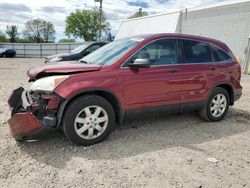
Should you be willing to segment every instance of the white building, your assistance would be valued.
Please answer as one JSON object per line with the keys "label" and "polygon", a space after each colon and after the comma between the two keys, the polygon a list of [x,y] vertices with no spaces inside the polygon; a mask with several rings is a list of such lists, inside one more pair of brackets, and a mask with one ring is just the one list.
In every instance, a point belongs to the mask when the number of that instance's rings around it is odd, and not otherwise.
{"label": "white building", "polygon": [[[181,10],[177,12],[169,12],[161,14],[152,15],[144,17],[126,20],[121,23],[116,39],[137,35],[141,34],[164,33],[180,33],[198,35],[220,40],[226,43],[240,60],[242,67],[246,68],[246,62],[247,54],[250,53],[250,5],[250,0],[229,0],[227,1],[221,2],[210,6]],[[248,57],[250,60],[250,55]]]}

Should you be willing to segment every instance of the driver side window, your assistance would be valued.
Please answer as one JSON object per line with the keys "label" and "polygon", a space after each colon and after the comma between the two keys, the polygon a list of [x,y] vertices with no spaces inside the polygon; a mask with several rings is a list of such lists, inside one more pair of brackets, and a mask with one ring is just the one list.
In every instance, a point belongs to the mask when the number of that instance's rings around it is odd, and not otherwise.
{"label": "driver side window", "polygon": [[133,55],[127,63],[132,63],[136,60],[134,59],[148,59],[150,63],[151,66],[155,66],[166,65],[176,64],[177,55],[176,50],[176,44],[175,39],[161,39],[163,40],[158,40],[149,44],[138,51],[137,53]]}

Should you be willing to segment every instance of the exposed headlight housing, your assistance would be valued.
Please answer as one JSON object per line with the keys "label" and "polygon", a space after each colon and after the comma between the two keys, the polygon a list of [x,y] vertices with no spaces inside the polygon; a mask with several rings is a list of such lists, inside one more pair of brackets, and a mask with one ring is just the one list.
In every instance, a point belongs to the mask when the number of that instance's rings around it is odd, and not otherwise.
{"label": "exposed headlight housing", "polygon": [[46,77],[39,79],[32,83],[31,87],[30,88],[31,91],[40,91],[51,92],[61,83],[70,76],[68,75],[63,75],[59,76],[52,76]]}
{"label": "exposed headlight housing", "polygon": [[57,62],[62,60],[64,58],[60,57],[57,57],[53,58],[49,61],[52,62]]}

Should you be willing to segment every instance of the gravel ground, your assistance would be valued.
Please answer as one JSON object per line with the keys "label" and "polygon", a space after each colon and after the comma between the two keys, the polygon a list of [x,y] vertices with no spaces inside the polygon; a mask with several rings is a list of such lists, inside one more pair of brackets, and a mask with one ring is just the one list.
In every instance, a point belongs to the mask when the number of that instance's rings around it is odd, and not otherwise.
{"label": "gravel ground", "polygon": [[225,120],[217,123],[205,123],[194,113],[178,114],[140,120],[130,121],[121,126],[103,143],[89,147],[77,147],[68,142],[62,134],[55,132],[46,137],[36,141],[19,144],[12,138],[6,121],[10,115],[6,101],[12,90],[19,86],[28,87],[26,71],[29,67],[42,63],[42,59],[0,59],[0,91],[1,97],[0,102],[0,187],[128,187],[250,187],[250,76],[243,76],[242,81],[244,88],[244,93],[242,97],[230,110]]}

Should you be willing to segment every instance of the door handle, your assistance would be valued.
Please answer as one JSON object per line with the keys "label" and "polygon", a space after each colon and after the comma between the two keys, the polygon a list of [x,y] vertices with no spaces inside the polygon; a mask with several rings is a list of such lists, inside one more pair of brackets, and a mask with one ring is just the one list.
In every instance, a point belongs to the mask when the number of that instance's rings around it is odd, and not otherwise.
{"label": "door handle", "polygon": [[210,68],[208,69],[213,71],[217,69],[214,67],[208,67]]}
{"label": "door handle", "polygon": [[175,69],[168,69],[167,71],[171,73],[179,72],[179,70]]}

